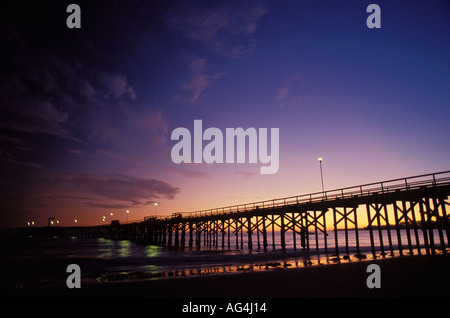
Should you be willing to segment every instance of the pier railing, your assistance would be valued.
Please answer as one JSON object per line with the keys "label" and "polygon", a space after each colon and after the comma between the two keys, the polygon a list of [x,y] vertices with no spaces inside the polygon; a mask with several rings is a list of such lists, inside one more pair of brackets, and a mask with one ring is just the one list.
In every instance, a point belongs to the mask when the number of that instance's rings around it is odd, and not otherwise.
{"label": "pier railing", "polygon": [[435,173],[427,174],[395,179],[349,187],[301,195],[261,201],[243,204],[233,205],[224,207],[188,212],[177,213],[177,216],[192,218],[215,215],[227,214],[243,212],[258,209],[263,209],[274,208],[284,206],[308,203],[313,203],[330,200],[343,199],[374,194],[383,194],[398,191],[404,191],[422,188],[434,187],[446,185],[450,185],[450,171],[444,171]]}

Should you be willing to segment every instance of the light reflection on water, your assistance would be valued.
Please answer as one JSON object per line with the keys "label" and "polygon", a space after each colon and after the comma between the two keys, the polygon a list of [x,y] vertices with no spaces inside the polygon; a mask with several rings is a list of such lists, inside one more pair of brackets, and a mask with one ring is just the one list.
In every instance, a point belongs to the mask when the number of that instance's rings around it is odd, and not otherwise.
{"label": "light reflection on water", "polygon": [[[232,248],[221,249],[221,245],[210,247],[206,246],[178,249],[152,245],[147,245],[125,240],[118,241],[102,238],[91,239],[70,237],[48,238],[27,237],[11,240],[15,245],[8,248],[11,252],[2,264],[6,271],[17,271],[17,279],[30,283],[44,283],[65,284],[65,268],[70,264],[80,264],[84,281],[121,281],[217,274],[269,270],[280,270],[310,266],[361,261],[356,255],[354,234],[349,233],[349,257],[343,258],[346,254],[344,232],[338,232],[340,259],[335,254],[333,232],[328,238],[328,254],[315,254],[314,234],[310,238],[310,254],[303,251],[297,239],[297,250],[293,250],[293,239],[286,235],[286,251],[281,251],[278,244],[274,250],[268,237],[268,250],[258,249],[255,243],[253,250],[243,249],[235,249],[235,242],[230,243]],[[360,249],[366,260],[373,259],[368,231],[360,230],[359,235]],[[402,233],[401,239],[404,255],[408,255],[409,251],[406,234]],[[391,232],[395,256],[399,256],[396,232]],[[391,257],[387,237],[384,242],[385,257]],[[414,235],[412,235],[413,254],[418,254]],[[323,253],[324,242],[320,241],[319,248]],[[382,257],[379,245],[376,252],[378,257]],[[439,249],[440,245],[436,244],[436,252],[440,253]],[[419,245],[424,241],[419,238]],[[421,253],[426,254],[422,247]],[[280,240],[276,237],[277,245]],[[10,279],[15,279],[13,274]]]}

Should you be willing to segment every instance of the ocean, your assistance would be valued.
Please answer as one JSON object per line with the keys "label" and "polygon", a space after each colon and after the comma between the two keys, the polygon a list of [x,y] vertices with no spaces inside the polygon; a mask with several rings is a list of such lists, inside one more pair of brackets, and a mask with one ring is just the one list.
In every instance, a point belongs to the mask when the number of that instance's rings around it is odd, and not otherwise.
{"label": "ocean", "polygon": [[[277,270],[293,267],[310,266],[338,262],[354,262],[362,260],[355,256],[356,252],[355,232],[350,230],[348,234],[349,258],[342,258],[347,252],[345,248],[345,231],[338,231],[340,260],[336,258],[334,244],[334,232],[329,231],[327,242],[328,253],[324,253],[324,244],[323,235],[319,235],[319,249],[320,253],[316,253],[315,233],[310,234],[310,253],[300,247],[300,238],[295,239],[298,248],[294,249],[292,233],[286,233],[286,251],[281,250],[279,233],[275,232],[275,249],[272,244],[272,235],[268,232],[268,246],[266,252],[262,247],[258,250],[257,237],[253,237],[253,250],[247,248],[246,235],[243,236],[243,249],[237,249],[233,236],[229,249],[226,242],[223,250],[221,242],[216,246],[187,247],[183,249],[152,245],[148,245],[126,240],[113,240],[101,238],[53,237],[42,237],[20,236],[12,232],[0,234],[0,246],[2,251],[0,280],[2,287],[13,288],[25,288],[31,286],[52,286],[65,285],[69,275],[66,271],[68,264],[76,264],[80,266],[82,283],[96,283],[169,278],[197,275],[205,275],[234,273],[244,271]],[[358,230],[360,250],[366,260],[372,258],[369,230]],[[409,254],[406,231],[401,229],[401,238],[404,255]],[[385,256],[389,257],[390,251],[388,241],[387,230],[383,230],[383,240]],[[395,256],[399,255],[396,231],[391,230],[391,238]],[[378,231],[374,234],[378,258],[381,253]],[[414,232],[410,231],[414,255],[418,253]],[[422,233],[419,229],[419,245],[424,246]],[[435,242],[439,241],[439,234],[435,230]],[[420,253],[425,254],[424,248]],[[436,249],[441,245],[436,244]],[[239,236],[239,247],[241,242]]]}

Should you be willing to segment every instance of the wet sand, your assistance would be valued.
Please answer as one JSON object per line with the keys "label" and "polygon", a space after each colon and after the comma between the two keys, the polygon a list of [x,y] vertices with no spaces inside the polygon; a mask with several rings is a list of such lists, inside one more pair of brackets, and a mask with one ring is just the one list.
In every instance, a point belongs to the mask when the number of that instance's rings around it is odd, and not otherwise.
{"label": "wet sand", "polygon": [[[82,284],[80,289],[69,289],[65,287],[24,288],[11,291],[5,296],[14,297],[55,297],[72,298],[76,297],[87,298],[147,298],[156,299],[231,298],[295,298],[352,297],[450,297],[450,255],[436,255],[434,256],[409,256],[345,263],[321,265],[299,268],[294,268],[227,274],[169,278],[141,281],[135,281]],[[366,272],[367,266],[373,263],[379,264],[381,271],[381,289],[369,289],[366,284],[367,277],[371,274]]]}

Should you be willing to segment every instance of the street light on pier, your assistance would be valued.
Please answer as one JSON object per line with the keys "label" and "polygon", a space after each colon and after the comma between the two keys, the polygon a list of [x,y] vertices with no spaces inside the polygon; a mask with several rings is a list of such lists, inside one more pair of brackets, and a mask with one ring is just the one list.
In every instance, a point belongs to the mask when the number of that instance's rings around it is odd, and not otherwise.
{"label": "street light on pier", "polygon": [[322,191],[324,194],[324,187],[323,178],[322,165],[323,157],[318,157],[318,159],[320,166],[321,179]]}
{"label": "street light on pier", "polygon": [[128,223],[128,216],[130,212],[129,210],[126,210],[127,220]]}
{"label": "street light on pier", "polygon": [[158,204],[157,202],[154,203],[155,209],[155,218],[156,216],[156,212]]}

